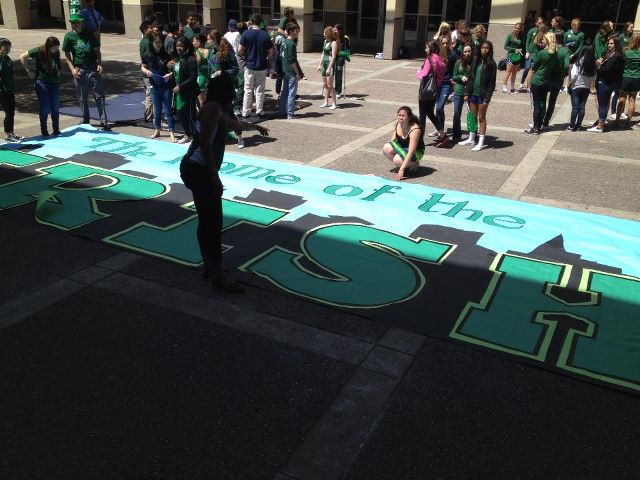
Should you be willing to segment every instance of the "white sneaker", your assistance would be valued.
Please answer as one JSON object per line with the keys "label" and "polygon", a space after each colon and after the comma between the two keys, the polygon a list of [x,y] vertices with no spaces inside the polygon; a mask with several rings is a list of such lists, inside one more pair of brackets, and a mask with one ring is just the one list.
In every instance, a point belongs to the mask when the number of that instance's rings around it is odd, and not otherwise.
{"label": "white sneaker", "polygon": [[437,130],[435,130],[427,135],[430,137],[435,137],[439,135],[439,131]]}
{"label": "white sneaker", "polygon": [[621,120],[627,120],[628,118],[628,116],[624,113],[622,113],[620,117]]}
{"label": "white sneaker", "polygon": [[337,105],[335,104],[333,104],[327,108],[330,110],[335,110],[337,107]]}
{"label": "white sneaker", "polygon": [[526,86],[522,83],[520,83],[519,88],[519,90],[523,90],[525,87]]}
{"label": "white sneaker", "polygon": [[182,144],[186,144],[191,142],[191,138],[189,136],[185,135],[175,143]]}
{"label": "white sneaker", "polygon": [[337,94],[337,98],[340,99],[340,98],[344,98],[345,94],[344,96],[344,93],[340,92],[342,93]]}
{"label": "white sneaker", "polygon": [[502,88],[502,92],[505,93],[509,93],[509,90],[508,90],[506,85],[503,85]]}
{"label": "white sneaker", "polygon": [[529,128],[533,128],[534,127],[533,123],[530,123],[528,124]]}
{"label": "white sneaker", "polygon": [[603,129],[598,128],[597,126],[590,127],[592,128],[587,129],[587,131],[592,132],[599,133],[603,133]]}
{"label": "white sneaker", "polygon": [[244,139],[242,138],[238,138],[237,147],[239,149],[243,149],[245,146]]}
{"label": "white sneaker", "polygon": [[488,146],[483,144],[479,144],[477,145],[470,150],[474,151],[480,151],[488,147]]}
{"label": "white sneaker", "polygon": [[470,137],[465,140],[457,143],[459,144],[457,145],[466,146],[471,145],[475,145],[475,140],[472,140]]}
{"label": "white sneaker", "polygon": [[319,107],[320,108],[325,108],[329,106],[329,104],[325,102],[326,103],[322,103]]}
{"label": "white sneaker", "polygon": [[617,114],[613,113],[611,115],[610,113],[609,119],[612,120],[616,120],[616,115]]}

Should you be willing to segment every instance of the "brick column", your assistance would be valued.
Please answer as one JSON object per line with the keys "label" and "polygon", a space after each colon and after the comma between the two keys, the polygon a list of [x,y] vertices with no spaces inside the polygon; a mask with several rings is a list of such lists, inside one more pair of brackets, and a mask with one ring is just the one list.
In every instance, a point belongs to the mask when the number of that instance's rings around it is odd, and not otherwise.
{"label": "brick column", "polygon": [[285,7],[290,7],[294,9],[294,15],[301,29],[298,39],[298,43],[297,48],[298,52],[308,52],[312,51],[313,45],[313,0],[281,0],[281,13]]}
{"label": "brick column", "polygon": [[123,0],[122,4],[124,21],[125,35],[130,38],[140,38],[141,34],[139,30],[139,27],[142,22],[147,11],[153,11],[153,0]]}

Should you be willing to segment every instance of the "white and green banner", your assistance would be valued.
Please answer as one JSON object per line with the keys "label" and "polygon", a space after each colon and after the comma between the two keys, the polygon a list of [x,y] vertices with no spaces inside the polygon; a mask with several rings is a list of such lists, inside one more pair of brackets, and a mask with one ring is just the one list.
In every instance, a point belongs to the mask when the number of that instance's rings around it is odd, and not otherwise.
{"label": "white and green banner", "polygon": [[[373,176],[364,176],[228,153],[220,171],[225,190],[223,203],[225,264],[238,270],[236,276],[244,281],[350,311],[403,328],[438,337],[452,339],[578,377],[636,392],[640,391],[640,223],[632,221],[399,182]],[[78,126],[64,132],[60,137],[28,141],[18,150],[0,149],[0,208],[7,209],[31,203],[37,222],[127,249],[194,266],[201,262],[195,234],[197,222],[189,191],[181,184],[178,167],[185,150],[182,146]]]}

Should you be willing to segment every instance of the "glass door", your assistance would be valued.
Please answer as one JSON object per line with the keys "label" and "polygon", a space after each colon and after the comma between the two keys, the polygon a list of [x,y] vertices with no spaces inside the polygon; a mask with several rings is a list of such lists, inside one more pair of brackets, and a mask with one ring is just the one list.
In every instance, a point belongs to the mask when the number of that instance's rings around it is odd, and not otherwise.
{"label": "glass door", "polygon": [[382,45],[383,41],[386,12],[386,0],[360,0],[358,12],[359,12],[357,44],[365,45]]}

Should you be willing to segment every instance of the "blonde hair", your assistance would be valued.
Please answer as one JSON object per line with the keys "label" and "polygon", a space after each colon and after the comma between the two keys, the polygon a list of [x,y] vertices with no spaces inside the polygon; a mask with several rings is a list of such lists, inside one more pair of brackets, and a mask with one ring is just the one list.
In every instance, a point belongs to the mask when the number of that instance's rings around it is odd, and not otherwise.
{"label": "blonde hair", "polygon": [[544,39],[546,40],[548,50],[550,54],[556,53],[557,49],[556,38],[555,34],[553,32],[549,32],[544,35]]}
{"label": "blonde hair", "polygon": [[637,50],[640,46],[640,33],[634,33],[631,38],[627,47],[627,49],[633,50]]}

